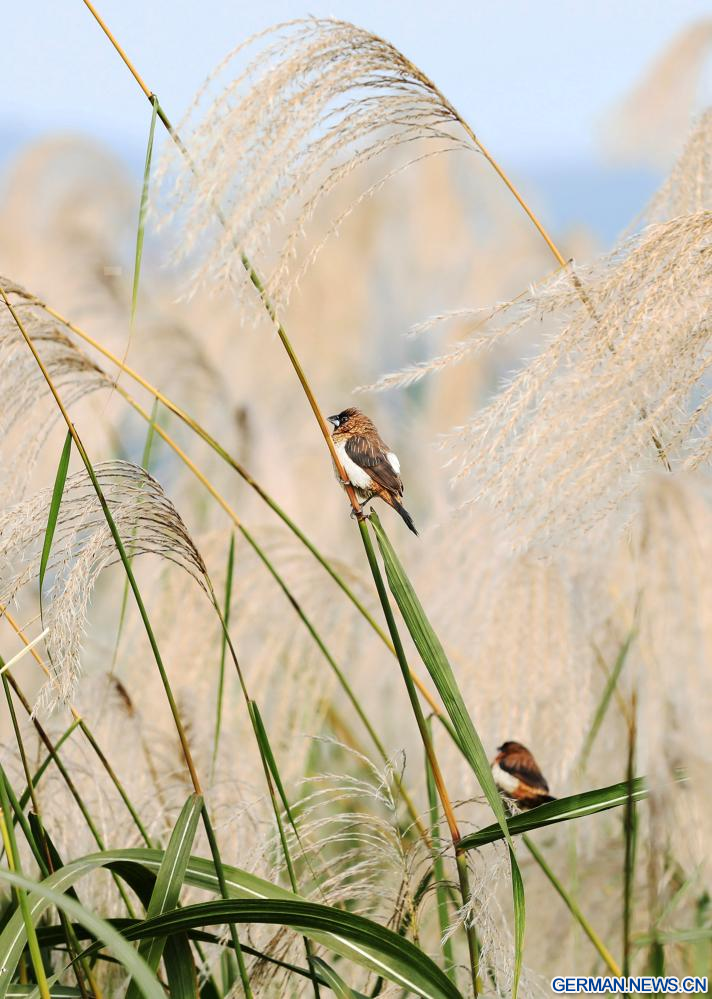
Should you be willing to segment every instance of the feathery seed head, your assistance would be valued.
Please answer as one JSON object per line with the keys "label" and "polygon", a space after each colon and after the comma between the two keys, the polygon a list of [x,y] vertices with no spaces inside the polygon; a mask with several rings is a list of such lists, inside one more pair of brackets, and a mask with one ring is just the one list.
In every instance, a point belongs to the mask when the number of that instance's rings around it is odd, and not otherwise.
{"label": "feathery seed head", "polygon": [[591,531],[597,525],[608,531],[612,512],[623,523],[631,512],[630,498],[642,474],[661,465],[654,440],[674,466],[695,467],[707,459],[711,440],[704,430],[712,397],[709,392],[710,324],[712,212],[704,211],[650,227],[592,267],[583,268],[563,274],[546,283],[507,311],[514,324],[545,318],[553,329],[543,348],[468,425],[450,434],[447,443],[459,468],[455,479],[475,486],[475,495],[498,510],[508,528],[511,547],[523,549],[535,544],[562,545]]}
{"label": "feathery seed head", "polygon": [[[268,274],[267,291],[271,298],[284,301],[294,283],[289,274],[304,229],[320,200],[353,170],[388,149],[423,139],[434,140],[437,149],[469,148],[457,114],[433,83],[390,43],[347,22],[317,18],[289,22],[258,35],[228,55],[197,96],[182,133],[198,119],[187,139],[193,167],[179,174],[173,194],[174,213],[187,212],[183,251],[192,251],[208,233],[209,245],[197,277],[237,284],[245,283],[241,253],[246,253],[261,274]],[[265,257],[265,248],[275,227],[286,232],[275,263]],[[260,44],[261,48],[233,78],[236,59]],[[216,98],[207,99],[212,86],[228,78]],[[164,175],[177,155],[171,149],[163,166]],[[225,226],[214,224],[216,206],[224,216]]]}
{"label": "feathery seed head", "polygon": [[[67,477],[56,524],[48,571],[53,580],[49,588],[45,619],[49,632],[46,644],[52,661],[52,675],[41,694],[40,703],[49,708],[72,697],[80,671],[80,652],[88,605],[93,587],[101,570],[119,560],[119,555],[97,496],[86,472],[82,471]],[[126,462],[113,461],[96,465],[95,471],[128,555],[155,554],[179,565],[204,586],[205,566],[181,518],[157,482],[140,467]],[[0,606],[6,606],[37,575],[46,530],[52,489],[45,489],[27,501],[6,509],[0,515]]]}

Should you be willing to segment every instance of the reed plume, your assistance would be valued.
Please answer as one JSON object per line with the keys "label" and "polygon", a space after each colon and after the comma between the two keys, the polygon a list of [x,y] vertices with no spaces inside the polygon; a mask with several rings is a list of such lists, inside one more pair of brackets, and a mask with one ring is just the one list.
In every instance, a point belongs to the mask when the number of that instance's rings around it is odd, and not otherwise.
{"label": "reed plume", "polygon": [[[185,212],[183,250],[205,249],[197,279],[240,284],[246,279],[239,251],[244,251],[267,276],[268,295],[284,301],[290,288],[289,271],[303,231],[321,200],[357,168],[389,149],[427,138],[439,149],[472,148],[462,128],[462,119],[432,81],[390,43],[367,31],[344,21],[315,18],[288,22],[253,37],[227,56],[197,96],[192,109],[182,126],[192,158],[191,168],[183,164],[172,194],[175,213]],[[281,250],[273,267],[264,252],[276,230],[282,229]],[[177,154],[171,149],[162,170],[168,173]],[[215,225],[216,205],[224,216],[224,226]],[[241,57],[248,57],[243,69],[234,69]],[[216,97],[209,96],[217,85],[223,87]]]}
{"label": "reed plume", "polygon": [[[41,706],[49,709],[72,698],[79,675],[81,646],[91,592],[101,569],[119,561],[119,556],[94,489],[84,471],[67,478],[57,521],[48,569],[54,577],[48,592],[45,621],[49,631],[47,647],[52,665],[52,675],[40,697]],[[205,566],[181,518],[157,482],[141,468],[126,462],[113,461],[97,464],[96,473],[129,555],[154,554],[177,564],[204,586]],[[46,488],[31,498],[0,513],[0,605],[5,606],[37,575],[47,526],[52,491]]]}
{"label": "reed plume", "polygon": [[707,454],[706,424],[708,407],[710,256],[712,213],[704,211],[649,227],[596,264],[574,271],[595,312],[595,319],[566,274],[553,279],[500,313],[513,326],[536,320],[547,322],[551,330],[542,348],[469,424],[448,436],[447,445],[458,468],[454,480],[467,483],[475,497],[497,509],[509,528],[511,547],[522,549],[536,543],[559,545],[586,534],[612,514],[620,522],[630,516],[630,497],[641,477],[660,460],[650,440],[653,434],[675,466],[698,464]]}

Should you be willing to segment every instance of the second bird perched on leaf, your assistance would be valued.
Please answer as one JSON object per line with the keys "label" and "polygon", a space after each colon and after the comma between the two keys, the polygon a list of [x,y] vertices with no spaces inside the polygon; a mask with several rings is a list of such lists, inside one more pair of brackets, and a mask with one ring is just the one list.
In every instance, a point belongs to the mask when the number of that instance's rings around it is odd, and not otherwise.
{"label": "second bird perched on leaf", "polygon": [[334,427],[332,435],[336,452],[359,502],[363,505],[375,496],[379,497],[400,514],[405,523],[414,534],[418,534],[411,516],[401,503],[404,491],[400,473],[400,464],[396,455],[382,439],[372,421],[356,408],[349,408],[327,419]]}
{"label": "second bird perched on leaf", "polygon": [[498,748],[498,753],[492,763],[492,771],[496,785],[505,797],[515,801],[520,808],[529,809],[556,799],[549,794],[549,787],[535,759],[529,750],[519,742],[507,741]]}

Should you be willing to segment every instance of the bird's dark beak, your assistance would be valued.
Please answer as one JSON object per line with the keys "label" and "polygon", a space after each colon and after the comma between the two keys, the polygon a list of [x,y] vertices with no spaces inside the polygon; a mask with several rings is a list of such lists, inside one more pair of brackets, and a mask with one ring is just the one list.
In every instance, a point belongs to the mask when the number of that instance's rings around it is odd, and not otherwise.
{"label": "bird's dark beak", "polygon": [[331,416],[327,418],[327,422],[331,423],[335,430],[339,425],[339,417],[337,416]]}

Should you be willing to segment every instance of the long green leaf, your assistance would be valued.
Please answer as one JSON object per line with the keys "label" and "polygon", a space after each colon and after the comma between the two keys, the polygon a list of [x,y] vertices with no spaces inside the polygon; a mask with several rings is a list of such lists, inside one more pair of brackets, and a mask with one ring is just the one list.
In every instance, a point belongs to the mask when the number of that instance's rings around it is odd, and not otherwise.
{"label": "long green leaf", "polygon": [[596,710],[588,733],[579,757],[579,767],[584,768],[588,761],[589,756],[596,738],[606,714],[636,633],[635,630],[631,630],[622,645],[613,668],[608,676],[601,698]]}
{"label": "long green leaf", "polygon": [[[440,999],[461,999],[460,993],[434,963],[411,943],[379,925],[368,920],[368,942],[352,938],[345,930],[339,919],[347,920],[350,914],[324,906],[316,906],[324,926],[295,926],[305,935],[333,951],[422,996]],[[123,875],[123,868],[129,866],[157,873],[164,859],[163,851],[141,848],[120,850],[103,851],[69,863],[41,883],[55,893],[65,891],[82,877],[99,868],[108,867]],[[280,903],[305,903],[291,892],[240,869],[223,864],[227,892],[230,898]],[[5,999],[12,974],[24,947],[23,919],[15,912],[0,935],[0,999]],[[213,860],[191,856],[186,868],[184,880],[186,884],[219,894],[220,884]],[[33,894],[28,900],[32,917],[36,923],[49,904],[40,894]],[[222,913],[221,920],[230,919],[230,914]]]}
{"label": "long green leaf", "polygon": [[39,581],[40,599],[42,592],[42,588],[46,572],[54,535],[67,475],[71,452],[72,438],[68,431],[65,441],[58,466],[49,509],[48,519],[39,566]]}
{"label": "long green leaf", "polygon": [[[172,942],[180,941],[180,946],[189,945],[190,941],[213,944],[223,948],[220,957],[223,964],[228,959],[234,963],[234,952],[224,947],[225,942],[223,934],[197,929],[168,938],[164,958],[169,986],[173,988],[173,980],[176,982],[175,994],[182,997],[194,994],[196,974],[194,970],[189,978],[182,970],[178,977],[171,979],[169,948]],[[278,967],[310,980],[315,977],[323,986],[328,983],[307,969],[282,960],[243,943],[243,952],[258,959],[262,962]],[[227,994],[237,979],[237,969],[235,964],[226,977],[223,976],[222,987],[219,991],[214,978],[200,985],[200,999],[221,999],[223,993]],[[41,945],[51,949],[61,943],[63,939],[61,926],[43,925],[37,929],[38,939]],[[139,924],[141,920],[122,918],[112,918],[106,921],[124,935]],[[71,925],[78,939],[94,940],[93,935],[76,923]],[[96,954],[97,960],[116,963],[108,954]]]}
{"label": "long green leaf", "polygon": [[[147,911],[147,918],[153,918],[173,909],[177,906],[184,877],[202,808],[203,797],[193,793],[186,801],[172,833],[158,873]],[[154,973],[158,970],[166,938],[157,938],[142,943],[139,949],[139,953]],[[136,983],[132,980],[126,994],[126,999],[138,999],[139,993]]]}
{"label": "long green leaf", "polygon": [[[53,760],[52,754],[48,754],[37,769],[32,778],[32,787],[36,788],[43,775]],[[54,746],[55,753],[59,750],[63,744],[80,724],[79,718],[73,720],[69,726],[56,742]],[[21,809],[24,809],[30,799],[30,788],[26,787],[22,793],[19,800]]]}
{"label": "long green leaf", "polygon": [[169,988],[169,996],[179,996],[183,999],[195,999],[198,995],[199,988],[197,970],[187,935],[177,934],[166,939],[163,957]]}
{"label": "long green leaf", "polygon": [[237,923],[283,925],[308,935],[329,933],[349,942],[354,956],[364,948],[380,957],[381,973],[400,986],[425,999],[461,999],[460,994],[438,966],[410,941],[365,917],[340,909],[292,898],[288,899],[263,899],[219,900],[187,906],[140,923],[124,933],[127,939],[137,939],[186,931],[198,927],[222,924],[229,921]]}
{"label": "long green leaf", "polygon": [[[614,785],[573,795],[539,806],[532,810],[509,819],[509,831],[512,836],[559,823],[580,818],[624,805],[628,799],[629,783],[625,781]],[[491,843],[503,838],[501,829],[494,824],[465,837],[461,843],[464,849],[475,849],[487,843]],[[644,777],[639,777],[633,782],[631,793],[634,800],[642,800],[648,797],[649,792]]]}
{"label": "long green leaf", "polygon": [[[628,800],[629,785],[627,780],[613,785],[573,795],[540,805],[529,811],[508,819],[509,834],[513,836],[551,825],[580,818],[623,805]],[[464,837],[460,844],[463,849],[475,849],[503,838],[503,833],[498,824],[493,824]],[[630,789],[633,799],[637,801],[645,799],[649,793],[644,776],[633,779]]]}
{"label": "long green leaf", "polygon": [[335,970],[322,959],[315,956],[312,960],[313,967],[328,984],[337,997],[337,999],[368,999],[364,995],[348,986]]}
{"label": "long green leaf", "polygon": [[[449,916],[448,897],[446,885],[444,862],[441,850],[439,818],[437,794],[431,766],[426,753],[425,758],[427,792],[430,816],[430,825],[433,859],[433,875],[435,883],[437,904],[437,912],[441,943],[446,973],[455,982],[455,963],[451,936],[447,936],[449,927]],[[432,721],[428,725],[432,736]]]}
{"label": "long green leaf", "polygon": [[[112,926],[61,891],[49,886],[50,878],[38,883],[20,875],[0,868],[0,880],[24,891],[33,917],[39,900],[42,909],[53,905],[84,926],[110,949],[126,969],[136,980],[145,999],[166,999],[162,987],[140,956]],[[13,947],[12,969],[6,963],[6,950],[0,943],[0,962],[2,974],[0,981],[0,996],[7,997],[11,982],[4,980],[11,974],[24,947],[24,927],[21,936],[19,952]],[[0,940],[6,936],[4,931]],[[14,916],[6,928],[13,922]]]}
{"label": "long green leaf", "polygon": [[654,943],[667,944],[684,943],[702,941],[708,941],[712,939],[712,926],[707,926],[680,930],[662,931],[651,934],[644,934],[632,939],[632,945],[638,947],[646,947]]}
{"label": "long green leaf", "polygon": [[525,919],[524,887],[507,826],[507,819],[503,804],[491,773],[490,764],[481,741],[466,707],[445,652],[376,514],[372,512],[370,518],[385,566],[389,586],[418,651],[436,686],[457,734],[461,749],[469,763],[494,813],[509,848],[512,882],[515,933],[515,963],[513,993],[515,999],[521,970]]}
{"label": "long green leaf", "polygon": [[222,721],[224,690],[224,685],[228,630],[230,619],[232,591],[234,568],[235,544],[235,535],[232,531],[228,553],[223,611],[224,626],[221,639],[221,651],[218,682],[214,739],[211,769],[211,773],[214,772],[218,753]]}
{"label": "long green leaf", "polygon": [[145,232],[145,222],[148,203],[148,195],[158,104],[157,97],[151,96],[152,112],[144,168],[142,188],[140,202],[135,252],[130,321],[131,330],[133,328],[137,306],[139,284]]}

